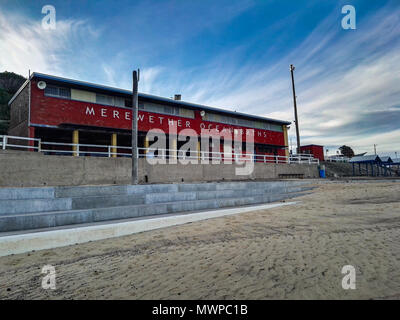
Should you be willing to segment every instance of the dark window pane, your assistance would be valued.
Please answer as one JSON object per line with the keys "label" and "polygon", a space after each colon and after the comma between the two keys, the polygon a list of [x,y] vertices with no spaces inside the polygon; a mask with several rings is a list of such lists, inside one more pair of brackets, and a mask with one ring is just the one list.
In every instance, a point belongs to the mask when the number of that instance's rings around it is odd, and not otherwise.
{"label": "dark window pane", "polygon": [[70,98],[71,96],[70,89],[68,88],[59,88],[59,96],[67,98]]}
{"label": "dark window pane", "polygon": [[[125,99],[125,107],[132,107],[132,99]],[[140,108],[140,103],[139,105],[139,110]]]}
{"label": "dark window pane", "polygon": [[58,94],[58,88],[54,86],[46,86],[45,90],[45,94],[48,95],[57,96]]}

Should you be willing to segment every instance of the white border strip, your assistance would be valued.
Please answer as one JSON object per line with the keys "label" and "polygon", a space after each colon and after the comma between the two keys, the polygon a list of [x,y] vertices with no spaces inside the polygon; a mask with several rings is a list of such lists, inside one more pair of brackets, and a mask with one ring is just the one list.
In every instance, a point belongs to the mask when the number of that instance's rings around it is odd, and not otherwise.
{"label": "white border strip", "polygon": [[293,205],[299,202],[287,202],[285,203],[268,204],[246,207],[242,207],[209,211],[156,218],[138,220],[132,221],[98,225],[58,230],[6,236],[0,238],[0,256],[4,256],[23,253],[35,250],[40,250],[49,249],[93,241],[128,235],[151,230],[189,223],[197,221],[230,215],[252,211],[272,208],[289,205]]}

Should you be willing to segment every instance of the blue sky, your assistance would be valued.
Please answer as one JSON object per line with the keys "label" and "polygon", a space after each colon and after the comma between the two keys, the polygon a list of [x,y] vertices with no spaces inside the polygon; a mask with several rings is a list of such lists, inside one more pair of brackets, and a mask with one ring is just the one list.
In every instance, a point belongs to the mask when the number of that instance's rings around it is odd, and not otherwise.
{"label": "blue sky", "polygon": [[[291,63],[296,66],[295,76],[298,101],[300,130],[303,143],[324,144],[333,154],[339,145],[348,144],[356,151],[372,153],[374,142],[380,155],[400,151],[400,1],[335,1],[283,0],[271,1],[241,0],[198,1],[194,0],[157,1],[35,1],[0,0],[0,71],[12,71],[25,75],[31,70],[124,88],[131,88],[131,69],[141,68],[139,91],[169,97],[180,92],[184,100],[222,108],[293,121],[293,107],[289,68]],[[341,7],[348,3],[356,8],[356,30],[344,30],[341,26]],[[48,3],[56,7],[56,30],[43,30],[41,8]],[[295,131],[293,125],[288,134],[295,145]]]}

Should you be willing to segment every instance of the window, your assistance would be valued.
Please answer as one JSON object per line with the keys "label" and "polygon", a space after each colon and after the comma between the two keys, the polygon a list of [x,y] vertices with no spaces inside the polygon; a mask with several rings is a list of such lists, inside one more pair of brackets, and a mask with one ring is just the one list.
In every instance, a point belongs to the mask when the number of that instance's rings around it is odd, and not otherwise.
{"label": "window", "polygon": [[270,146],[260,144],[256,144],[256,148],[258,152],[262,153],[271,154],[275,154],[277,152],[277,148]]}
{"label": "window", "polygon": [[44,91],[46,96],[58,97],[80,101],[91,102],[100,104],[104,105],[122,107],[132,107],[132,100],[124,97],[107,95],[97,93],[90,91],[66,88],[52,85],[47,85]]}
{"label": "window", "polygon": [[59,97],[69,99],[71,98],[71,92],[69,88],[65,88],[49,85],[47,85],[44,91],[45,95],[48,96]]}
{"label": "window", "polygon": [[271,130],[271,125],[268,123],[267,123],[260,121],[255,121],[255,128],[267,130]]}
{"label": "window", "polygon": [[58,88],[56,87],[50,86],[46,86],[45,90],[45,94],[48,95],[54,96],[58,96]]}
{"label": "window", "polygon": [[261,121],[256,121],[221,115],[207,112],[205,116],[205,120],[208,121],[216,122],[220,122],[233,125],[237,125],[246,127],[253,128],[268,130],[282,132],[283,130],[281,125],[276,125]]}
{"label": "window", "polygon": [[271,127],[270,130],[274,131],[281,132],[283,131],[282,126],[282,125],[271,124],[270,127]]}
{"label": "window", "polygon": [[181,108],[179,108],[179,115],[183,117],[192,118],[194,118],[194,111],[192,110]]}
{"label": "window", "polygon": [[[127,107],[132,108],[132,99],[125,99],[125,105],[123,106]],[[140,110],[140,106],[139,104],[139,108]]]}
{"label": "window", "polygon": [[61,97],[70,98],[71,95],[70,90],[69,88],[59,88],[59,94]]}
{"label": "window", "polygon": [[163,113],[171,115],[176,115],[176,109],[172,107],[168,106],[163,106]]}
{"label": "window", "polygon": [[[125,107],[128,103],[129,100],[118,96],[112,96],[100,94],[97,93],[96,96],[96,103],[97,103],[105,105],[121,107]],[[130,104],[131,106],[131,101]]]}
{"label": "window", "polygon": [[141,108],[140,104],[138,109],[146,111],[163,114],[177,116],[189,118],[194,118],[194,114],[193,110],[177,107],[151,103],[144,103]]}
{"label": "window", "polygon": [[101,104],[113,106],[114,104],[114,97],[100,94],[96,94],[96,103]]}
{"label": "window", "polygon": [[114,105],[120,107],[124,107],[125,105],[125,99],[121,97],[115,96],[114,99]]}

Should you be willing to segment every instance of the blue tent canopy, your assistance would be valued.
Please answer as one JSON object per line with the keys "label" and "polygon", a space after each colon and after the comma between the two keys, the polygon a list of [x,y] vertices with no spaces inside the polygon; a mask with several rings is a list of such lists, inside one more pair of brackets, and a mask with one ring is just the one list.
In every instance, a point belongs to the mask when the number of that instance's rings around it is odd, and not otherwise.
{"label": "blue tent canopy", "polygon": [[380,157],[376,155],[369,155],[367,156],[358,156],[351,158],[349,162],[352,163],[380,163],[382,162]]}
{"label": "blue tent canopy", "polygon": [[392,164],[393,162],[390,156],[382,156],[384,157],[380,157],[382,164]]}
{"label": "blue tent canopy", "polygon": [[398,165],[400,165],[400,158],[394,158],[393,160],[392,158],[393,164]]}
{"label": "blue tent canopy", "polygon": [[[358,165],[358,171],[359,175],[363,175],[363,171],[366,175],[377,176],[381,175],[385,176],[390,175],[391,177],[394,170],[390,168],[393,166],[394,162],[389,156],[384,156],[380,157],[376,155],[369,155],[367,156],[356,156],[350,159],[350,163],[352,164],[353,170],[353,176],[356,173],[355,169],[355,165]],[[396,159],[397,162],[400,159]]]}

